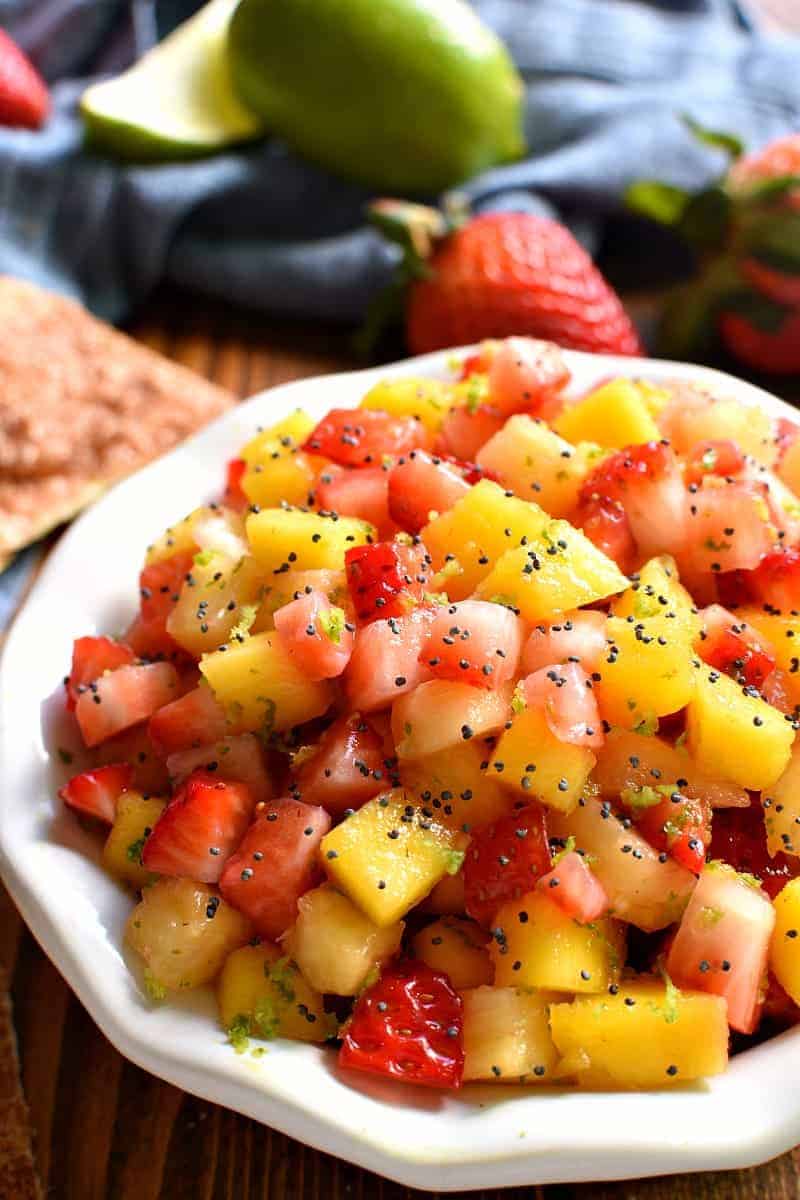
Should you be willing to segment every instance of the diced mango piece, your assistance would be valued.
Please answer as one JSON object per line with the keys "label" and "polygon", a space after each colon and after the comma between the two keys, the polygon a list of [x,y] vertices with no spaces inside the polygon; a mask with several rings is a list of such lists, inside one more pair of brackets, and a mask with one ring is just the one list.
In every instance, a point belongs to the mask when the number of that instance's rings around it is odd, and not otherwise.
{"label": "diced mango piece", "polygon": [[376,925],[340,891],[328,882],[304,894],[298,901],[298,916],[295,924],[282,941],[285,952],[296,962],[304,978],[317,992],[348,996],[355,995],[363,985],[368,975],[398,952],[405,925],[400,921],[383,928]]}
{"label": "diced mango piece", "polygon": [[499,909],[493,922],[494,937],[490,949],[495,966],[495,981],[498,987],[529,987],[559,992],[594,993],[605,991],[617,977],[624,960],[624,926],[608,917],[588,925],[582,925],[569,916],[544,892],[538,891],[508,902]]}
{"label": "diced mango piece", "polygon": [[241,448],[239,456],[251,465],[266,461],[272,454],[276,443],[280,453],[287,455],[302,445],[315,427],[315,421],[301,409],[297,409],[266,429],[261,430]]}
{"label": "diced mango piece", "polygon": [[595,682],[595,693],[601,716],[611,724],[625,728],[651,731],[656,719],[684,708],[693,696],[697,670],[688,631],[676,622],[674,628],[661,618],[631,621],[613,616],[607,623],[608,648],[597,669],[602,678]]}
{"label": "diced mango piece", "polygon": [[321,860],[329,876],[374,923],[382,928],[392,925],[428,894],[437,882],[449,872],[457,872],[463,860],[462,839],[423,814],[422,810],[409,803],[409,797],[400,789],[376,796],[328,833],[321,843]]}
{"label": "diced mango piece", "polygon": [[559,1056],[550,1034],[547,1003],[543,998],[529,991],[511,987],[493,987],[483,986],[462,992],[464,1019],[464,1044],[465,1050],[464,1081],[485,1081],[499,1083],[550,1083]]}
{"label": "diced mango piece", "polygon": [[573,446],[555,433],[542,421],[520,414],[511,417],[502,428],[481,449],[477,457],[479,465],[493,472],[501,483],[526,499],[532,499],[553,517],[563,517],[570,513],[577,503],[581,484],[607,452],[600,447],[588,442]]}
{"label": "diced mango piece", "polygon": [[498,777],[486,766],[489,755],[484,744],[472,739],[420,759],[405,759],[400,763],[399,772],[403,787],[415,798],[415,802],[432,811],[438,821],[450,828],[469,832],[491,823],[510,811],[513,801],[507,790],[502,787]]}
{"label": "diced mango piece", "polygon": [[680,582],[676,563],[670,556],[664,555],[650,559],[638,572],[638,579],[611,604],[613,616],[622,617],[633,616],[637,621],[643,619],[663,623],[664,636],[670,637],[678,633],[686,633],[692,643],[699,637],[701,621],[692,597]]}
{"label": "diced mango piece", "polygon": [[736,610],[737,623],[745,622],[767,643],[776,660],[776,665],[785,673],[784,684],[793,703],[800,704],[800,616],[791,612],[786,613],[782,612],[771,613],[758,606],[744,606]]}
{"label": "diced mango piece", "polygon": [[509,716],[512,690],[510,683],[492,691],[462,683],[431,679],[398,698],[392,708],[392,732],[398,757],[402,760],[426,758],[475,738],[479,738],[498,732]]}
{"label": "diced mango piece", "polygon": [[291,504],[305,504],[314,485],[316,460],[299,449],[314,428],[313,420],[301,410],[296,410],[278,423],[261,432],[243,447],[240,453],[247,465],[241,483],[244,491],[251,503],[264,507],[276,506],[284,502]]}
{"label": "diced mango piece", "polygon": [[370,389],[360,403],[360,407],[388,412],[394,416],[414,417],[421,421],[432,435],[438,433],[447,414],[455,399],[451,386],[433,378],[410,377],[381,381]]}
{"label": "diced mango piece", "polygon": [[312,512],[297,508],[270,508],[250,515],[246,522],[247,536],[254,556],[267,573],[278,575],[292,570],[343,569],[346,550],[365,544],[376,536],[374,527],[356,518]]}
{"label": "diced mango piece", "polygon": [[412,946],[415,957],[434,969],[447,975],[453,987],[457,989],[474,988],[491,983],[494,977],[494,968],[488,952],[489,937],[476,922],[457,916],[445,916],[421,930],[413,939]]}
{"label": "diced mango piece", "polygon": [[204,656],[200,664],[200,670],[212,689],[217,700],[224,708],[233,726],[239,731],[270,733],[284,731],[324,713],[332,702],[333,690],[329,681],[312,681],[299,670],[275,633],[266,632],[245,637],[244,641],[232,644]]}
{"label": "diced mango piece", "polygon": [[796,1004],[800,1004],[800,879],[794,879],[787,883],[773,901],[776,913],[776,923],[773,931],[770,948],[770,967],[778,982]]}
{"label": "diced mango piece", "polygon": [[728,1058],[728,1031],[725,1001],[720,997],[681,991],[658,982],[623,982],[615,994],[582,998],[550,1007],[550,1026],[554,1042],[563,1058],[560,1071],[574,1073],[582,1086],[616,1088],[658,1088],[719,1074],[726,1069]]}
{"label": "diced mango piece", "polygon": [[493,563],[507,550],[535,539],[548,522],[548,516],[538,505],[508,494],[501,486],[490,480],[481,480],[450,509],[432,520],[421,530],[421,537],[440,575],[433,580],[434,586],[446,590],[449,597],[456,600],[468,597],[491,569]]}
{"label": "diced mango piece", "polygon": [[705,668],[697,673],[696,687],[687,711],[688,746],[690,753],[701,770],[720,775],[743,787],[757,791],[771,788],[784,772],[789,762],[795,732],[783,714],[759,698],[749,695],[731,677]]}
{"label": "diced mango piece", "polygon": [[110,874],[138,889],[144,887],[154,879],[154,875],[141,864],[141,855],[144,844],[165,806],[165,801],[158,797],[147,797],[135,792],[125,792],[119,797],[114,821],[103,849],[103,864]]}
{"label": "diced mango piece", "polygon": [[308,984],[296,966],[273,944],[264,942],[257,945],[249,945],[233,952],[226,961],[217,984],[217,998],[221,1022],[236,1048],[243,1048],[249,1036],[266,1039],[279,1037],[310,1042],[323,1042],[334,1033],[336,1022],[323,1008],[323,997]]}
{"label": "diced mango piece", "polygon": [[651,414],[648,400],[636,382],[626,379],[617,379],[601,386],[590,394],[565,408],[554,424],[556,432],[574,444],[583,441],[593,442],[603,447],[614,449],[658,439],[662,436]]}
{"label": "diced mango piece", "polygon": [[514,606],[527,621],[537,622],[607,597],[623,590],[629,583],[614,562],[593,545],[585,535],[565,521],[550,521],[539,535],[528,539],[528,544],[505,552],[477,588],[478,597]]}
{"label": "diced mango piece", "polygon": [[539,708],[526,708],[513,717],[512,726],[503,733],[490,762],[489,773],[494,772],[503,784],[529,799],[536,798],[549,807],[569,814],[576,806],[596,761],[593,753],[589,748],[562,742],[550,730],[544,711]]}

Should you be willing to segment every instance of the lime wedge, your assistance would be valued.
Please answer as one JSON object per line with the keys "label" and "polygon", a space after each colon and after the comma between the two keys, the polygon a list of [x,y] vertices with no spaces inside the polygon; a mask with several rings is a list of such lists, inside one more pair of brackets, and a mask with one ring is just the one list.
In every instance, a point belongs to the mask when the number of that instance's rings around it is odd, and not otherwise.
{"label": "lime wedge", "polygon": [[117,77],[94,84],[85,91],[80,104],[90,148],[122,158],[154,161],[199,156],[262,135],[264,124],[236,96],[230,79],[226,49],[227,29],[238,0],[213,0],[145,55],[133,67]]}

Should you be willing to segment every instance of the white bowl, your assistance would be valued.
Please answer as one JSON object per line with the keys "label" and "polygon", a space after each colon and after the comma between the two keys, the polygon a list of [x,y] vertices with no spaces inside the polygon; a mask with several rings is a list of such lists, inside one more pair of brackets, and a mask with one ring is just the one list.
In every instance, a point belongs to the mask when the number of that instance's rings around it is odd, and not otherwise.
{"label": "white bowl", "polygon": [[[212,993],[206,989],[157,1008],[148,1004],[123,958],[121,935],[132,899],[99,868],[97,842],[59,805],[54,792],[66,769],[54,766],[45,748],[42,703],[67,670],[74,636],[123,628],[135,605],[137,565],[154,534],[221,489],[224,464],[256,430],[301,405],[317,418],[333,406],[355,406],[366,389],[380,378],[420,373],[446,376],[449,355],[438,354],[384,368],[287,384],[250,399],[168,455],[119,485],[71,526],[51,556],[6,642],[0,684],[0,866],[4,880],[32,931],[107,1037],[132,1061],[177,1086],[260,1120],[288,1135],[410,1186],[438,1191],[621,1178],[749,1166],[777,1155],[800,1141],[800,1027],[736,1057],[725,1075],[701,1086],[661,1092],[610,1095],[513,1087],[467,1087],[459,1095],[443,1095],[339,1073],[333,1052],[297,1043],[276,1041],[260,1059],[234,1053],[216,1022]],[[715,372],[658,361],[568,354],[576,392],[611,375],[697,378],[776,415],[796,416],[793,409],[762,391]]]}

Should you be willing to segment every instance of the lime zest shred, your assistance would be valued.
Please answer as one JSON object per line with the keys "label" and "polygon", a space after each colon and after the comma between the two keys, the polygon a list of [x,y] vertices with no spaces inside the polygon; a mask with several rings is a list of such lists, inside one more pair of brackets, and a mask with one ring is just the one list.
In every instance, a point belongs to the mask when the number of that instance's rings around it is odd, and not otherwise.
{"label": "lime zest shred", "polygon": [[320,612],[317,619],[318,624],[325,637],[335,645],[340,645],[345,627],[346,617],[344,610],[337,606],[332,606],[330,609]]}

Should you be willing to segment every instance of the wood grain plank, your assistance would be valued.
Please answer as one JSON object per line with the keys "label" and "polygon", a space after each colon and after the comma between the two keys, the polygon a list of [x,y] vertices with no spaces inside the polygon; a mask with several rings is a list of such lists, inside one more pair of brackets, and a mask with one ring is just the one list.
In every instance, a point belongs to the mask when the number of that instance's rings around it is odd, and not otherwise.
{"label": "wood grain plank", "polygon": [[124,1063],[120,1084],[112,1147],[110,1155],[108,1192],[117,1200],[158,1200],[162,1190],[165,1163],[174,1125],[184,1099],[182,1091],[157,1079],[130,1063]]}

